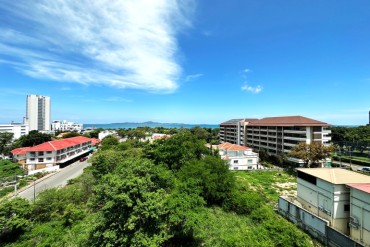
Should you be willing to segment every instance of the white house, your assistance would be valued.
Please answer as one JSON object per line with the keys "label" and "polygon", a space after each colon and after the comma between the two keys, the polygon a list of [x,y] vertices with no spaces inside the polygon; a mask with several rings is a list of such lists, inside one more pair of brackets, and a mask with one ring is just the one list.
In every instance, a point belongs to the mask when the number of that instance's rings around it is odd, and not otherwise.
{"label": "white house", "polygon": [[348,184],[350,191],[350,221],[349,225],[350,229],[350,234],[351,238],[365,245],[366,246],[370,246],[370,183],[368,184]]}
{"label": "white house", "polygon": [[33,174],[39,172],[47,172],[51,171],[58,170],[60,165],[64,163],[80,157],[87,153],[91,151],[92,139],[81,136],[74,137],[60,140],[49,141],[33,147],[21,148],[15,149],[11,151],[15,160],[22,164],[24,169],[28,171],[28,174]]}
{"label": "white house", "polygon": [[[346,184],[354,183],[361,184],[370,183],[370,177],[362,174],[339,168],[301,168],[297,170],[297,199],[302,204],[303,208],[322,218],[328,220],[331,227],[347,235],[350,234],[348,226],[350,217],[350,189]],[[370,224],[370,217],[368,221]]]}
{"label": "white house", "polygon": [[225,143],[221,144],[216,147],[219,151],[219,153],[222,159],[226,160],[229,164],[229,169],[232,170],[243,170],[258,169],[258,164],[259,158],[258,154],[253,152],[251,148],[234,144],[229,143]]}
{"label": "white house", "polygon": [[105,130],[101,131],[98,135],[98,139],[101,140],[102,140],[106,137],[110,135],[115,135],[118,133],[114,130]]}

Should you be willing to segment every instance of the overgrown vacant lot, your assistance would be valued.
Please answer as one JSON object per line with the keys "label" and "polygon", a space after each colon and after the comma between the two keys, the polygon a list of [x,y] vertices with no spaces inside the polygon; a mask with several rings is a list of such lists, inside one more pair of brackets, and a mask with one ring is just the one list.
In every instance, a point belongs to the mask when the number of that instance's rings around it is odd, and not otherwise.
{"label": "overgrown vacant lot", "polygon": [[279,195],[295,195],[297,187],[296,182],[296,177],[284,171],[259,171],[255,172],[237,172],[235,175],[237,179],[240,184],[260,193],[266,197],[268,201],[274,204],[277,202]]}

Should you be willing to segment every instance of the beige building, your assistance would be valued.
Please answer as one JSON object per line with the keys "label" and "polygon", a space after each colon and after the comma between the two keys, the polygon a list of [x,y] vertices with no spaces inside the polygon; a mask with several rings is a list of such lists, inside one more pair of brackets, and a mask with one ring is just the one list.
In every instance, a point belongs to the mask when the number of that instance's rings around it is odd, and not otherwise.
{"label": "beige building", "polygon": [[329,144],[331,140],[330,135],[331,131],[327,129],[329,124],[301,116],[287,116],[285,117],[270,117],[259,119],[233,119],[220,124],[220,137],[221,143],[226,142],[241,145],[248,146],[256,150],[265,149],[270,154],[277,154],[283,152],[289,152],[292,147],[302,142],[309,144],[313,142],[318,142],[324,144]]}
{"label": "beige building", "polygon": [[349,228],[351,203],[350,196],[350,188],[346,185],[351,183],[362,184],[370,183],[370,177],[362,174],[339,168],[301,168],[297,170],[297,199],[302,204],[303,208],[322,218],[328,220],[331,227],[347,235],[351,234]]}
{"label": "beige building", "polygon": [[351,238],[365,245],[366,246],[370,246],[370,183],[368,184],[349,184],[350,192],[350,221],[349,225],[350,229],[350,234]]}

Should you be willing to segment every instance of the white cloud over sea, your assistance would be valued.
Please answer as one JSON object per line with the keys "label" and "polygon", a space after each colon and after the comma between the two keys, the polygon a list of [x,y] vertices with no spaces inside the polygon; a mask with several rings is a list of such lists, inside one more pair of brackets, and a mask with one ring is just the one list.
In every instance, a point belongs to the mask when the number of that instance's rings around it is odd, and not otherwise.
{"label": "white cloud over sea", "polygon": [[181,67],[177,59],[178,47],[176,38],[178,33],[191,25],[191,17],[195,6],[191,1],[161,0],[96,0],[92,1],[84,0],[40,0],[36,1],[18,0],[3,2],[0,6],[0,49],[1,63],[11,67],[29,76],[36,78],[73,82],[84,84],[102,84],[120,88],[132,88],[158,92],[173,92],[178,86],[178,81],[181,76]]}

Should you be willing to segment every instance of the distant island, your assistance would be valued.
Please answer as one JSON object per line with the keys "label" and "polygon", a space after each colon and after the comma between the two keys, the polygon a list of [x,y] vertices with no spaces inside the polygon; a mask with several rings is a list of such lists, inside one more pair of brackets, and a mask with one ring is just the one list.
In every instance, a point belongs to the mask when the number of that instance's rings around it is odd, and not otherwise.
{"label": "distant island", "polygon": [[192,128],[196,126],[199,126],[205,128],[217,128],[220,126],[217,124],[195,124],[173,123],[164,123],[149,121],[145,121],[147,122],[126,122],[120,123],[98,124],[83,124],[84,128],[93,128],[114,129],[127,129],[141,127],[149,127],[153,128],[155,127],[176,128]]}

